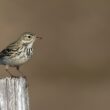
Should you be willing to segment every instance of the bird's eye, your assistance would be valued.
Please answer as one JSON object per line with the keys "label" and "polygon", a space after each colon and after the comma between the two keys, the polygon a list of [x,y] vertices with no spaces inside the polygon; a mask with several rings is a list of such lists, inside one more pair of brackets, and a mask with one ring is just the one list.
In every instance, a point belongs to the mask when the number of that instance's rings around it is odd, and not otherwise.
{"label": "bird's eye", "polygon": [[31,36],[28,36],[28,38],[31,38]]}

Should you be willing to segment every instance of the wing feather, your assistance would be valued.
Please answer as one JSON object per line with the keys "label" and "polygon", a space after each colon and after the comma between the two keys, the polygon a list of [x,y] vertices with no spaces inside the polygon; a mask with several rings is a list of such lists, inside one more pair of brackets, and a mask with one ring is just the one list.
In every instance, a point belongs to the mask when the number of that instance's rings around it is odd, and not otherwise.
{"label": "wing feather", "polygon": [[15,56],[15,55],[17,52],[19,48],[19,47],[15,41],[14,43],[12,43],[9,45],[4,49],[0,52],[0,58],[2,58],[8,56],[12,57]]}

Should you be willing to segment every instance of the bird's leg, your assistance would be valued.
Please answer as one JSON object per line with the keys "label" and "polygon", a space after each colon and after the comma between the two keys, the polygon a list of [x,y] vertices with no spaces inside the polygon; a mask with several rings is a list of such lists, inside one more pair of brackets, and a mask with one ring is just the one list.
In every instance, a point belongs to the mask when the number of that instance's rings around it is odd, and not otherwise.
{"label": "bird's leg", "polygon": [[16,77],[13,75],[12,74],[9,70],[9,65],[6,65],[5,68],[6,72],[12,77]]}
{"label": "bird's leg", "polygon": [[25,78],[26,77],[23,73],[23,72],[20,71],[20,67],[18,66],[16,66],[17,71],[21,74],[21,76]]}
{"label": "bird's leg", "polygon": [[[20,67],[18,66],[16,66],[17,71],[21,74],[21,76],[27,80],[27,79],[27,77],[23,74],[24,73],[20,71]],[[27,81],[26,86],[27,88],[29,86],[28,81]]]}

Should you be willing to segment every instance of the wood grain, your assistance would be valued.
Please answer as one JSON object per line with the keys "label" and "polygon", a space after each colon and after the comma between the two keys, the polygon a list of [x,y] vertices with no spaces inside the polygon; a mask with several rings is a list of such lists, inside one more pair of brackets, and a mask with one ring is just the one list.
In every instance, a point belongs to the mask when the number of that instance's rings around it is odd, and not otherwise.
{"label": "wood grain", "polygon": [[20,77],[16,78],[6,77],[7,78],[0,79],[0,110],[29,110],[29,98],[28,94],[27,81],[25,78]]}

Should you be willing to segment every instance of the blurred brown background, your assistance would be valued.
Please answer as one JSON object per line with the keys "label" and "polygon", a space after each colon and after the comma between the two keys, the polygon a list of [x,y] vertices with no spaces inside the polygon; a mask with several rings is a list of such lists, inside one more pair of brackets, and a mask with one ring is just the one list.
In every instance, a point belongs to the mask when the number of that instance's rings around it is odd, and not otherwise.
{"label": "blurred brown background", "polygon": [[[27,75],[29,83],[30,106],[31,110],[110,110],[110,48],[110,1],[104,0],[68,0],[7,0],[0,0],[0,51],[8,44],[16,39],[23,32],[28,31],[37,32],[41,33],[44,39],[41,41],[37,41],[34,46],[34,55],[31,61],[23,66],[21,70]],[[0,65],[1,77],[4,73],[4,67]],[[16,71],[11,68],[11,71]]]}

